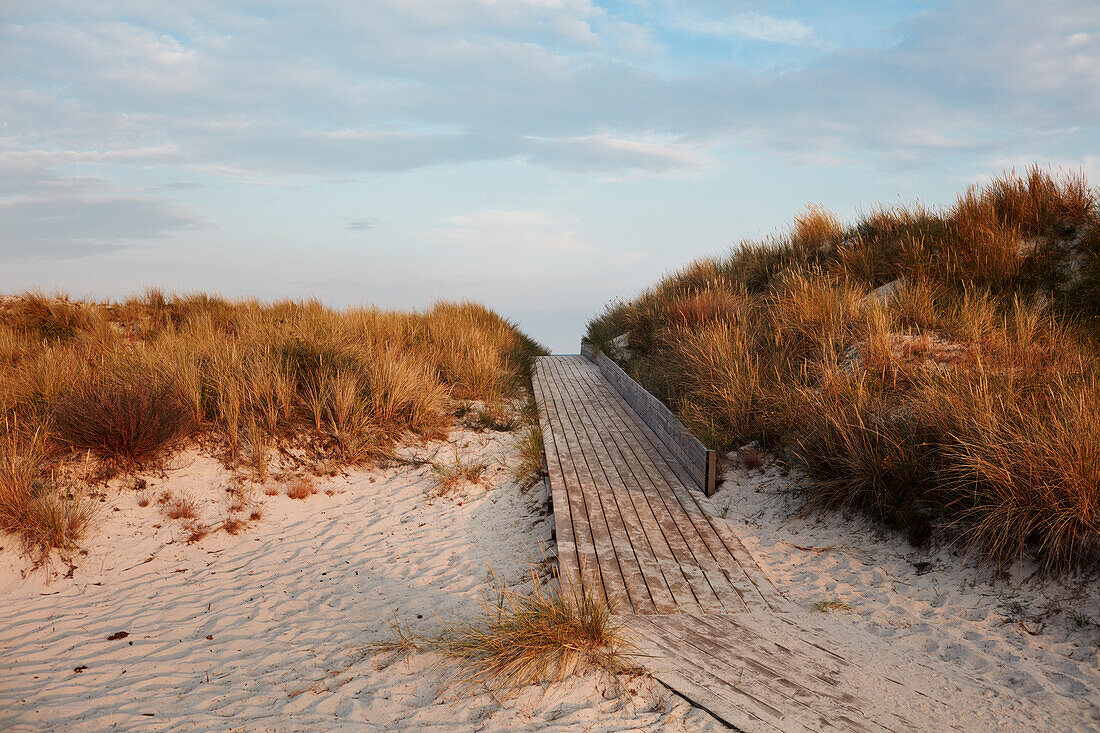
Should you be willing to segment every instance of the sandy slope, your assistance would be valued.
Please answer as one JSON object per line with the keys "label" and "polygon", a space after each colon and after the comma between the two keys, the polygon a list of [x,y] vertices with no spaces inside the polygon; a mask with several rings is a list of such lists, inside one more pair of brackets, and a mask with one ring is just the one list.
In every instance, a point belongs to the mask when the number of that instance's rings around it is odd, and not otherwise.
{"label": "sandy slope", "polygon": [[[836,646],[867,658],[861,669],[868,679],[888,675],[903,678],[908,673],[946,703],[957,719],[976,730],[1100,730],[1100,580],[1094,577],[1044,580],[1033,567],[1018,567],[1005,578],[947,546],[918,551],[896,534],[881,531],[866,519],[837,512],[806,512],[795,489],[800,479],[770,465],[760,470],[745,469],[731,453],[731,467],[710,503],[717,513],[725,516],[765,572],[795,604],[797,614]],[[815,613],[814,605],[826,600],[846,603],[850,608]],[[889,650],[877,657],[868,651],[877,648]]]}
{"label": "sandy slope", "polygon": [[[109,491],[100,528],[70,580],[38,572],[21,579],[23,564],[10,546],[0,552],[0,730],[295,730],[424,728],[496,730],[549,729],[608,731],[634,729],[701,730],[716,723],[647,679],[627,681],[620,690],[614,680],[593,676],[524,689],[516,699],[503,701],[442,687],[431,656],[420,654],[388,665],[359,651],[366,642],[384,636],[392,613],[430,630],[437,618],[472,612],[486,585],[489,566],[510,583],[522,582],[550,540],[542,487],[523,493],[506,478],[516,438],[505,433],[453,433],[465,457],[479,456],[490,463],[489,487],[469,487],[460,497],[429,499],[434,477],[428,466],[357,472],[318,485],[322,492],[304,501],[255,492],[265,516],[241,535],[214,534],[188,545],[180,522],[166,519],[155,504],[141,509],[133,491]],[[150,492],[188,493],[200,501],[204,520],[212,524],[225,516],[228,473],[211,458],[189,452],[162,476],[147,475]],[[454,454],[447,443],[418,449],[444,462]]]}

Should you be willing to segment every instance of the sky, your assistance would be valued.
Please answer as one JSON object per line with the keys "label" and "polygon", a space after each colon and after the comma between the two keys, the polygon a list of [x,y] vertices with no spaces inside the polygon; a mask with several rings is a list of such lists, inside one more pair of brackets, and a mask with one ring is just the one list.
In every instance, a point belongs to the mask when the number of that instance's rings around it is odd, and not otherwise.
{"label": "sky", "polygon": [[947,205],[968,185],[1033,162],[1083,173],[1100,184],[1100,1],[1062,0],[965,3],[901,0],[819,2],[707,0],[316,0],[310,2],[3,0],[0,4],[0,292],[63,291],[75,297],[120,298],[149,288],[270,299],[315,297],[332,306],[423,308],[440,299],[481,300],[558,353],[575,352],[587,321],[614,298],[628,298],[694,258],[726,252],[740,241],[780,234],[809,203],[823,204],[847,222],[881,204]]}

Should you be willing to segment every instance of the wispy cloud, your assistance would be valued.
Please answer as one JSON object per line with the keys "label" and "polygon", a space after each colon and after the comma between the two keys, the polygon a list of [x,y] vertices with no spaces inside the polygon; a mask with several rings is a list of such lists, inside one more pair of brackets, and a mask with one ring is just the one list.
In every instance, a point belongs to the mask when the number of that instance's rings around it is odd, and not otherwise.
{"label": "wispy cloud", "polygon": [[466,215],[449,217],[444,221],[445,227],[441,232],[443,239],[462,246],[475,247],[482,251],[493,250],[516,253],[588,255],[596,251],[583,241],[571,222],[547,212],[514,210],[489,210]]}
{"label": "wispy cloud", "polygon": [[745,37],[765,41],[793,45],[800,45],[816,41],[813,28],[800,20],[780,18],[764,14],[748,12],[735,14],[722,17],[706,18],[696,16],[679,18],[676,23],[679,28],[696,34],[712,36]]}
{"label": "wispy cloud", "polygon": [[204,223],[200,215],[154,196],[121,187],[95,177],[63,177],[26,161],[0,157],[0,230],[5,233],[0,239],[0,261],[68,259],[96,254],[158,239],[174,232],[200,226]]}
{"label": "wispy cloud", "polygon": [[[61,12],[16,5],[1,30],[8,73],[0,79],[0,107],[8,143],[50,165],[125,161],[184,165],[242,180],[277,173],[316,175],[396,171],[480,161],[513,160],[595,176],[656,174],[705,166],[711,146],[748,144],[795,158],[856,156],[889,165],[969,152],[1005,153],[1020,140],[1055,131],[1063,137],[1095,132],[1100,114],[1100,8],[1062,0],[1043,5],[1014,0],[998,5],[996,29],[978,35],[968,30],[986,21],[988,10],[968,3],[931,8],[897,26],[898,42],[884,48],[836,49],[800,67],[755,72],[719,61],[679,72],[657,51],[624,51],[623,38],[638,36],[639,26],[587,0],[417,2],[385,0],[364,4],[321,2],[306,11],[226,8],[214,13],[196,0],[183,0],[169,9],[144,11],[124,21],[74,3]],[[647,32],[659,37],[665,23],[723,42],[750,39],[802,46],[822,43],[810,20],[758,12],[707,15],[678,2],[675,13],[650,17]]]}
{"label": "wispy cloud", "polygon": [[354,220],[348,222],[347,229],[351,231],[363,232],[373,230],[380,222],[380,220],[376,218],[362,218]]}

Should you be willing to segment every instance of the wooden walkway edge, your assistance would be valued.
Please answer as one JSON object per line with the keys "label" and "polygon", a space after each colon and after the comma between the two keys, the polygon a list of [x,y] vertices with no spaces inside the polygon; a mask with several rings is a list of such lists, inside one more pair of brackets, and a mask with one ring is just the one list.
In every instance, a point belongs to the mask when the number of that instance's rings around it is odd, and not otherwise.
{"label": "wooden walkway edge", "polygon": [[[942,709],[928,692],[909,690],[887,678],[876,682],[875,689],[855,689],[851,672],[859,661],[831,649],[831,641],[789,615],[790,604],[762,571],[735,533],[710,513],[697,476],[691,475],[667,444],[628,403],[593,362],[581,356],[539,357],[534,368],[533,384],[544,442],[562,589],[581,588],[607,604],[629,627],[641,663],[667,686],[728,723],[746,731],[893,731],[953,729],[953,723],[939,720]],[[866,658],[887,653],[883,647],[870,644]]]}

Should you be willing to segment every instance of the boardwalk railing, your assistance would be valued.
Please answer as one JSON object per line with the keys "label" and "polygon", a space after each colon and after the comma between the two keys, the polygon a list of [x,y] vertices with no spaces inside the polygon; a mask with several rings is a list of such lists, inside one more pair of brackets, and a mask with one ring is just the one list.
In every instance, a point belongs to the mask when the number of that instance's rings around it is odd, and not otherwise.
{"label": "boardwalk railing", "polygon": [[590,343],[581,342],[581,355],[594,362],[607,380],[676,457],[687,473],[697,485],[708,497],[714,493],[716,485],[717,455],[690,433],[680,420],[659,400],[646,390],[600,350]]}

